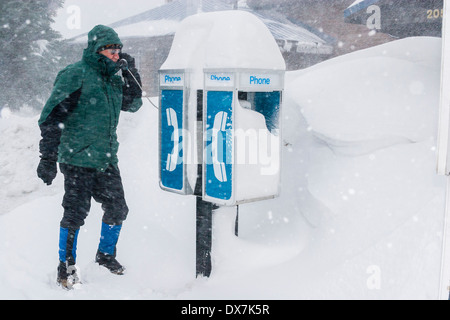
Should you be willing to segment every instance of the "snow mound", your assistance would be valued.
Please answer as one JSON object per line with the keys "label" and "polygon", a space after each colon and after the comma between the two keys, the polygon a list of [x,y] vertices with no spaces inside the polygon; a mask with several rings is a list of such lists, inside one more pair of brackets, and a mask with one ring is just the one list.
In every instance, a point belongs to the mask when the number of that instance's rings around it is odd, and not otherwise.
{"label": "snow mound", "polygon": [[44,196],[53,194],[61,189],[63,181],[59,178],[55,180],[54,185],[45,189],[35,173],[39,160],[39,148],[40,132],[37,122],[37,117],[32,114],[29,110],[23,110],[19,114],[3,112],[0,118],[0,200],[1,198],[0,215],[8,212],[25,202]]}
{"label": "snow mound", "polygon": [[290,73],[287,80],[289,91],[293,94],[291,98],[297,102],[311,129],[339,150],[343,145],[335,145],[335,141],[348,142],[372,141],[372,149],[385,146],[391,140],[392,144],[413,141],[421,141],[435,136],[439,101],[440,65],[440,56],[441,40],[437,38],[409,38],[334,59],[306,70]]}

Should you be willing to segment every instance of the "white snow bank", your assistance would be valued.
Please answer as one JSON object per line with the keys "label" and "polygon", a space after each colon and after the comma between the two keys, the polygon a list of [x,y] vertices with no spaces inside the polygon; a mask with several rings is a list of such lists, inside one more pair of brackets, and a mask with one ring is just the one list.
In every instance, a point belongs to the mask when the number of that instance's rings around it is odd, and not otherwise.
{"label": "white snow bank", "polygon": [[37,122],[36,116],[32,116],[29,112],[23,111],[20,115],[4,111],[0,119],[0,209],[0,215],[10,211],[25,202],[47,195],[53,194],[61,189],[62,185],[62,179],[57,178],[52,186],[48,188],[42,188],[41,182],[35,174],[37,166],[39,162],[39,151],[40,132]]}
{"label": "white snow bank", "polygon": [[[288,73],[283,114],[284,143],[281,198],[240,206],[240,238],[233,237],[233,211],[222,209],[214,216],[213,273],[210,279],[195,279],[195,198],[165,193],[159,189],[157,166],[157,111],[147,103],[138,114],[122,114],[119,131],[121,146],[119,157],[130,212],[118,246],[118,258],[129,270],[124,277],[116,277],[97,267],[93,262],[100,231],[101,209],[95,202],[79,237],[78,264],[84,284],[80,289],[67,293],[54,285],[58,255],[58,228],[61,215],[62,186],[57,182],[52,196],[43,196],[49,189],[39,182],[32,193],[18,192],[22,205],[0,216],[0,298],[49,299],[401,299],[437,299],[444,209],[445,179],[435,174],[437,120],[439,84],[439,39],[413,38],[334,59],[301,72]],[[7,179],[8,175],[26,177],[34,181],[39,135],[36,127],[37,120],[18,117],[9,122],[0,118],[1,155],[2,167],[10,168],[0,176],[5,189],[22,189],[21,179]],[[2,206],[17,206],[16,198],[4,192],[0,194]],[[421,84],[421,89],[412,85],[414,81]]]}
{"label": "white snow bank", "polygon": [[386,146],[386,139],[393,142],[412,141],[421,141],[435,136],[438,116],[440,74],[440,56],[441,40],[437,38],[409,38],[337,58],[305,70],[291,73],[287,76],[286,83],[293,95],[292,99],[296,101],[313,131],[328,138],[331,145],[335,140],[346,141],[377,140],[382,146]]}

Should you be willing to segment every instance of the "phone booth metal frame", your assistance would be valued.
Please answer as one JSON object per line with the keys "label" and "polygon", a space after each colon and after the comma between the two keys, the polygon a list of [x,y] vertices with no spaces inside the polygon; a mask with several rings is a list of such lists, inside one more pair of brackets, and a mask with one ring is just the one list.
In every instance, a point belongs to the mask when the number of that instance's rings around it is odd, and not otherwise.
{"label": "phone booth metal frame", "polygon": [[[234,149],[236,145],[235,132],[236,114],[235,110],[239,106],[239,93],[268,93],[279,92],[278,104],[276,109],[276,121],[275,125],[279,141],[278,152],[278,159],[281,164],[281,111],[283,102],[284,84],[284,70],[235,69],[231,70],[215,69],[204,69],[203,121],[203,181],[202,186],[203,200],[224,206],[233,206],[245,203],[275,198],[280,194],[281,167],[277,174],[275,189],[267,194],[253,197],[244,197],[237,192],[237,184],[242,184],[246,181],[237,179],[236,167],[240,165],[237,160],[239,150]],[[216,149],[221,149],[221,153]]]}
{"label": "phone booth metal frame", "polygon": [[187,159],[189,147],[187,144],[190,138],[188,130],[186,130],[188,122],[188,74],[183,70],[159,70],[159,77],[160,106],[159,113],[159,171],[160,185],[161,189],[175,193],[185,195],[193,194],[193,189],[188,180],[186,172],[187,170]]}

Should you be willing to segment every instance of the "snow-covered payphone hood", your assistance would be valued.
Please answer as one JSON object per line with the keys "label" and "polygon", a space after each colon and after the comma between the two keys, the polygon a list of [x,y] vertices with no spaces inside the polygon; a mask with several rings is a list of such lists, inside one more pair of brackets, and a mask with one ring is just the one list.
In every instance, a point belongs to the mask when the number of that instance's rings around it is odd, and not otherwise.
{"label": "snow-covered payphone hood", "polygon": [[[231,69],[241,69],[285,71],[286,65],[276,42],[268,29],[261,20],[249,12],[235,10],[209,13],[202,13],[186,18],[180,25],[174,39],[170,53],[160,70],[188,70],[192,74],[200,74],[202,78],[204,69],[218,69],[222,70]],[[191,86],[202,86],[204,79],[192,79]]]}

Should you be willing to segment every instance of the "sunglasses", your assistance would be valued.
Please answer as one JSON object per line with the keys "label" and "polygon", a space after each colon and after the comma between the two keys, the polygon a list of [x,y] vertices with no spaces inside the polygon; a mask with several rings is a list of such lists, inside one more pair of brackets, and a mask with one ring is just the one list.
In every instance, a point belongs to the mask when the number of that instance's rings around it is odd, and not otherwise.
{"label": "sunglasses", "polygon": [[122,49],[106,49],[111,55],[120,54],[121,50]]}

